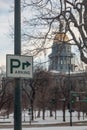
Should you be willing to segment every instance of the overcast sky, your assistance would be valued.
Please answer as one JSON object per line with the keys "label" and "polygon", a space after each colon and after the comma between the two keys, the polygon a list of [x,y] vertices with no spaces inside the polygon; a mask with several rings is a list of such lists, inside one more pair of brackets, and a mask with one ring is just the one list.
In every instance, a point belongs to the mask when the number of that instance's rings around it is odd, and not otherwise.
{"label": "overcast sky", "polygon": [[13,45],[14,43],[10,36],[9,37],[10,31],[10,25],[11,25],[13,20],[12,20],[14,16],[12,15],[14,14],[10,13],[11,7],[14,3],[14,0],[0,0],[0,65],[1,67],[4,63],[5,66],[6,62],[6,54],[13,53]]}
{"label": "overcast sky", "polygon": [[[13,18],[14,20],[14,15],[11,11],[11,6],[14,6],[14,0],[0,0],[0,67],[3,65],[7,66],[6,65],[6,54],[13,54],[14,52],[14,42],[12,38],[10,36],[11,30],[10,25],[14,26],[12,25],[14,25],[13,20],[14,22]],[[26,14],[27,15],[29,15],[33,13],[28,14],[30,13]]]}

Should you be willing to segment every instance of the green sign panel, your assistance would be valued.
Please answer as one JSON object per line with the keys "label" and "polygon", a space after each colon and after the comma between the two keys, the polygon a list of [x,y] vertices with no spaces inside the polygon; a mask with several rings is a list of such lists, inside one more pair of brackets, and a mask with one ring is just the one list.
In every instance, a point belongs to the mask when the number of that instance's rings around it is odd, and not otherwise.
{"label": "green sign panel", "polygon": [[19,77],[28,78],[32,78],[32,75],[33,71],[32,73],[33,67],[33,60],[32,56],[19,56],[11,55],[7,55],[6,60],[7,60],[6,63],[6,71],[7,77]]}
{"label": "green sign panel", "polygon": [[84,100],[80,100],[80,102],[87,102],[87,99],[82,99]]}

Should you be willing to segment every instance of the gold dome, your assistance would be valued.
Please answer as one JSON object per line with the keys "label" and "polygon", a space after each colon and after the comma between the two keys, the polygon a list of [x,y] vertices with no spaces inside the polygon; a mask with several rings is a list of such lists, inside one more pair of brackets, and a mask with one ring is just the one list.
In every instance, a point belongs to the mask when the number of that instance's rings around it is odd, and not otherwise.
{"label": "gold dome", "polygon": [[63,41],[67,42],[69,40],[68,36],[64,33],[57,33],[54,38],[54,43],[59,42],[63,42]]}

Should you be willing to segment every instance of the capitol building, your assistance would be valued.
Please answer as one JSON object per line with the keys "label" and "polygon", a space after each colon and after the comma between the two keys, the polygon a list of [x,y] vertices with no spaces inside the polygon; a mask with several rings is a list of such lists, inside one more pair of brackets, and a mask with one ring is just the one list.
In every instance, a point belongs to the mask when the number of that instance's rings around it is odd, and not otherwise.
{"label": "capitol building", "polygon": [[65,33],[61,32],[62,33],[56,33],[56,34],[53,41],[52,50],[51,54],[49,56],[50,63],[49,64],[49,70],[53,70],[66,73],[67,72],[72,71],[70,72],[74,72],[75,70],[75,53],[72,53],[71,48],[71,44],[67,41],[69,41],[69,39],[67,35]]}

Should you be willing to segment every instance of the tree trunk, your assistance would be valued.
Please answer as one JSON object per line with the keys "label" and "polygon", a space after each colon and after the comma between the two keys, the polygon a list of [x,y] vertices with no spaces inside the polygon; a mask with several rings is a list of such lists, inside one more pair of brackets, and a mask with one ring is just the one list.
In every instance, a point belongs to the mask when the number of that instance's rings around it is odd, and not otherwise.
{"label": "tree trunk", "polygon": [[45,108],[43,108],[43,114],[42,119],[45,120]]}
{"label": "tree trunk", "polygon": [[50,117],[53,117],[52,110],[51,108],[50,111]]}
{"label": "tree trunk", "polygon": [[64,100],[63,105],[63,120],[65,123],[65,104],[66,104]]}
{"label": "tree trunk", "polygon": [[83,113],[83,121],[84,119],[84,111]]}
{"label": "tree trunk", "polygon": [[33,105],[32,103],[31,110],[32,108],[31,115],[31,120],[33,121],[34,120],[33,111]]}
{"label": "tree trunk", "polygon": [[80,120],[80,111],[78,111],[78,120]]}
{"label": "tree trunk", "polygon": [[40,108],[38,111],[37,118],[41,117],[40,116]]}
{"label": "tree trunk", "polygon": [[56,112],[56,108],[55,111],[55,121],[57,119]]}

